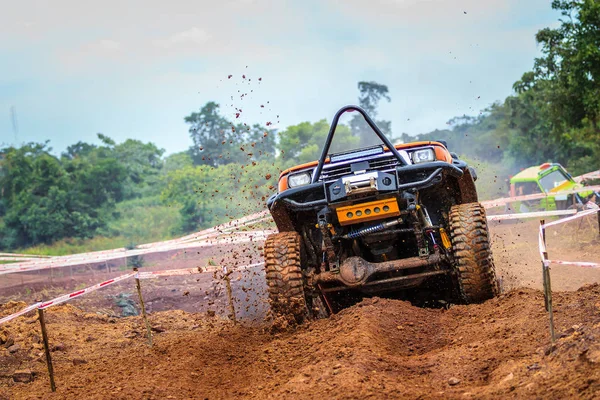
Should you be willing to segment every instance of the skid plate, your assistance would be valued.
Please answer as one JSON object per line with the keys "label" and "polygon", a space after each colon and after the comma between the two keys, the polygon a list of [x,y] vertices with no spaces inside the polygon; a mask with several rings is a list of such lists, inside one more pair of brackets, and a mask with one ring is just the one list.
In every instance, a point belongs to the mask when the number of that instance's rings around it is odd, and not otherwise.
{"label": "skid plate", "polygon": [[388,198],[390,199],[379,200],[355,205],[340,207],[336,209],[339,223],[343,226],[357,223],[370,221],[387,218],[400,215],[399,207],[396,198]]}

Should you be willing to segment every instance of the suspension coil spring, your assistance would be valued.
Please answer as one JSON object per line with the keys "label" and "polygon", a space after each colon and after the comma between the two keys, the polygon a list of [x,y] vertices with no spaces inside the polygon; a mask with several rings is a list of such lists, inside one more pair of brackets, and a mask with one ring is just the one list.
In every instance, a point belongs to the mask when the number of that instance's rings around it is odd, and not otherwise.
{"label": "suspension coil spring", "polygon": [[366,236],[372,233],[378,232],[384,230],[385,226],[381,223],[376,225],[364,228],[354,231],[350,232],[346,235],[348,239],[355,239],[357,238]]}
{"label": "suspension coil spring", "polygon": [[370,234],[378,232],[399,224],[401,221],[400,219],[392,221],[381,223],[371,226],[359,229],[359,230],[352,231],[342,237],[345,239],[354,239],[366,236]]}

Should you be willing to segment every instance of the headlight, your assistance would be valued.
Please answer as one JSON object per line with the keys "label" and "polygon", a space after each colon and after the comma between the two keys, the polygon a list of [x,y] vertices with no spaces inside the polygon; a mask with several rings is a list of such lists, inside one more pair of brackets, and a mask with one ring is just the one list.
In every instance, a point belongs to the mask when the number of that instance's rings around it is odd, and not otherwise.
{"label": "headlight", "polygon": [[291,175],[288,178],[288,185],[290,188],[295,187],[306,185],[310,183],[311,181],[311,173],[307,171],[308,172],[304,172]]}
{"label": "headlight", "polygon": [[414,151],[411,156],[414,164],[429,162],[431,162],[435,160],[435,154],[433,149],[429,148],[425,149],[422,149]]}

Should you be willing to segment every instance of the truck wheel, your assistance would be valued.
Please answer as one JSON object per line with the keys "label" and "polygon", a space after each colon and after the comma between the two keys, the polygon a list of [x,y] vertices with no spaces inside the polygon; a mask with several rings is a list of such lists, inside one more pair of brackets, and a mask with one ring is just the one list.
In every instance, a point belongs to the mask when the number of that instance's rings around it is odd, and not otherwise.
{"label": "truck wheel", "polygon": [[478,203],[466,203],[452,206],[449,217],[450,221],[451,238],[454,255],[454,260],[460,297],[466,304],[481,302],[496,296],[499,292],[491,251],[485,209]]}
{"label": "truck wheel", "polygon": [[264,253],[266,276],[270,304],[275,324],[282,327],[301,323],[309,316],[304,291],[304,285],[301,267],[301,245],[300,236],[295,232],[283,232],[271,235],[266,240]]}

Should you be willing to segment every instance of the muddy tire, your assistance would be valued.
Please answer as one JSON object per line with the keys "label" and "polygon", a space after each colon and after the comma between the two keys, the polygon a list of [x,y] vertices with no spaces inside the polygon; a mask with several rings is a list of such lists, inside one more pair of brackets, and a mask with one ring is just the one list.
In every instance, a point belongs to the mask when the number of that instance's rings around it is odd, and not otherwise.
{"label": "muddy tire", "polygon": [[459,205],[452,206],[449,217],[450,221],[451,240],[453,249],[458,290],[460,300],[468,304],[482,302],[498,295],[499,291],[491,251],[485,209],[478,203],[467,203]]}
{"label": "muddy tire", "polygon": [[271,235],[267,238],[264,249],[266,277],[268,288],[269,299],[274,320],[274,323],[283,327],[302,323],[309,316],[304,291],[304,282],[301,267],[301,238],[296,232],[283,232]]}

